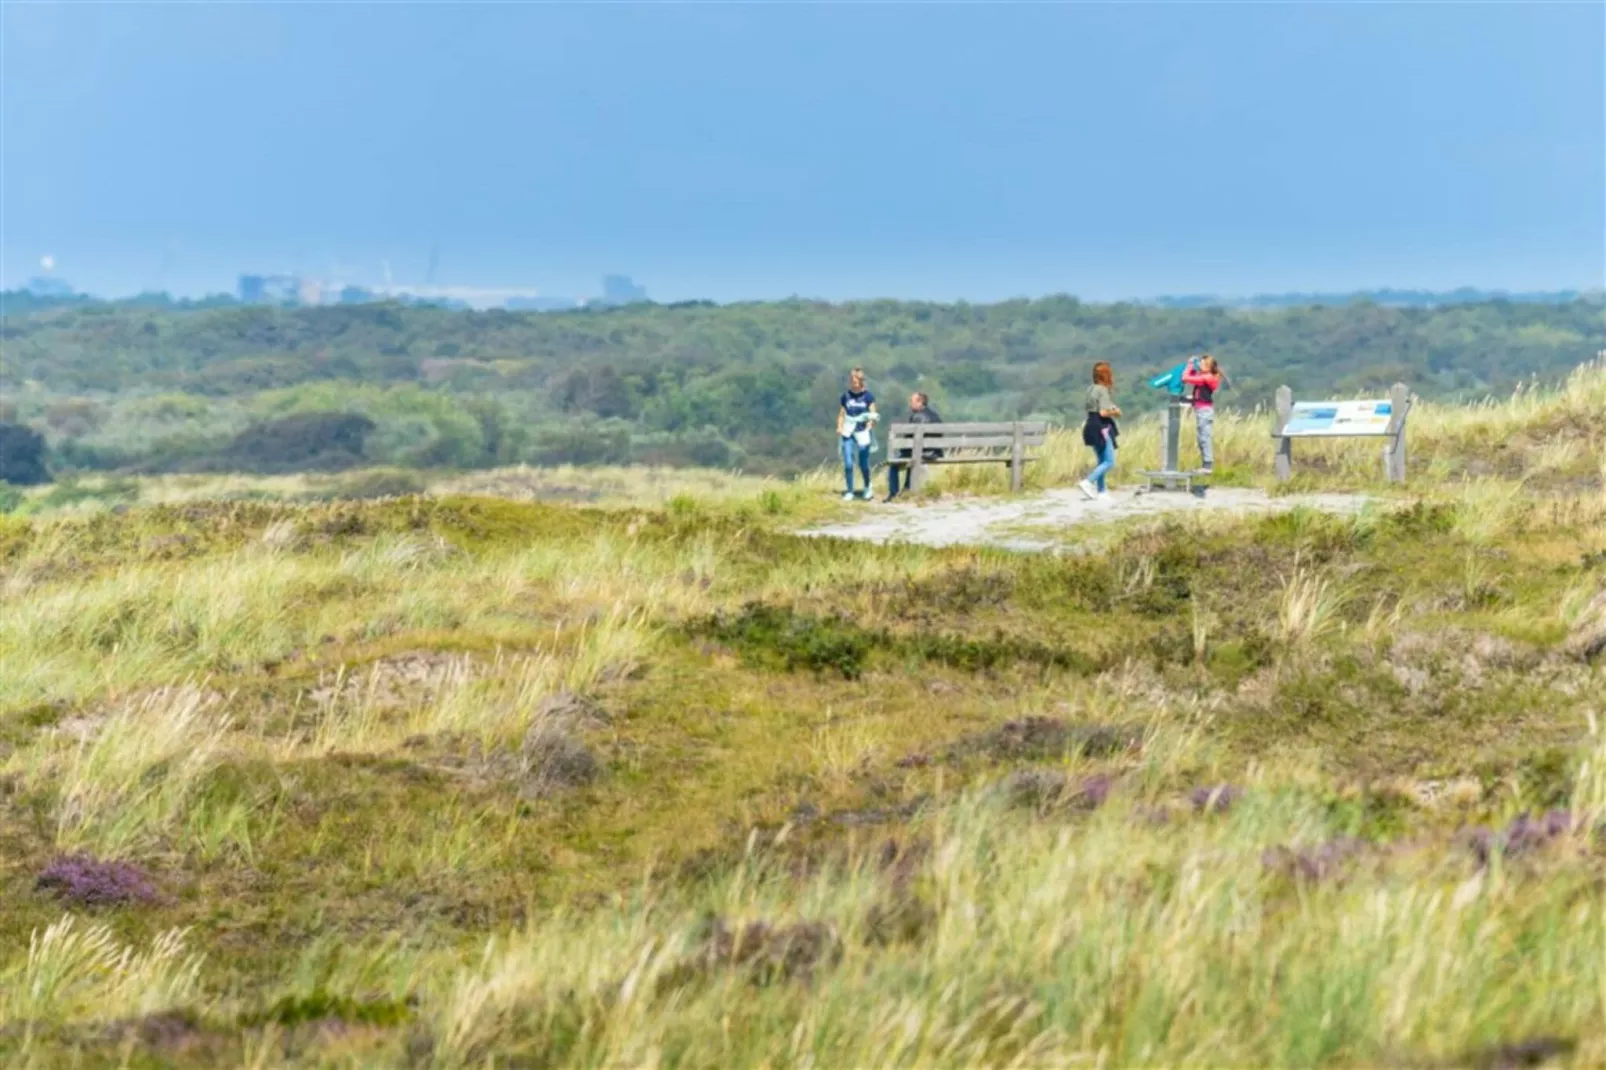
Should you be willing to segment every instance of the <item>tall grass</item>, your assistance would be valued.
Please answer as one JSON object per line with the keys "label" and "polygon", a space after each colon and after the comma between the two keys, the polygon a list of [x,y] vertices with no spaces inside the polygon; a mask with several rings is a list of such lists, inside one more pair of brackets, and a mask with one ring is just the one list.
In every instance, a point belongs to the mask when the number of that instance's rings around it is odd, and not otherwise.
{"label": "tall grass", "polygon": [[[519,1052],[522,1038],[540,1037],[547,1055],[571,1065],[640,1065],[662,1061],[700,1065],[1297,1065],[1458,1060],[1479,1046],[1536,1035],[1586,1036],[1587,1053],[1601,1054],[1603,961],[1597,938],[1606,922],[1599,896],[1581,895],[1583,871],[1526,881],[1479,872],[1457,856],[1358,862],[1349,877],[1296,889],[1261,857],[1270,846],[1319,843],[1329,834],[1319,808],[1268,783],[1265,795],[1178,835],[1155,826],[1122,802],[1075,829],[1024,823],[980,798],[948,812],[935,823],[929,857],[913,887],[932,909],[930,928],[907,943],[869,943],[865,920],[890,893],[868,857],[795,889],[755,857],[749,868],[695,900],[658,899],[579,921],[556,920],[494,942],[425,1001],[441,1066],[475,1065],[496,1052]],[[817,963],[815,979],[755,987],[735,963],[687,974],[680,967],[698,944],[704,910],[732,920],[824,924],[840,941],[841,961]],[[1520,953],[1523,970],[1504,967]]]}
{"label": "tall grass", "polygon": [[34,760],[44,757],[43,765],[31,769],[30,781],[55,780],[57,798],[56,841],[62,848],[90,847],[103,854],[120,854],[174,827],[180,821],[200,781],[219,759],[229,727],[222,697],[193,686],[159,689],[117,708],[63,759],[52,760],[33,751]]}
{"label": "tall grass", "polygon": [[444,734],[476,738],[485,745],[505,744],[523,737],[536,722],[546,701],[563,692],[586,695],[605,682],[628,675],[650,655],[656,632],[638,613],[616,607],[613,611],[567,630],[556,628],[545,643],[513,655],[499,651],[486,659],[462,655],[438,658],[422,680],[412,674],[398,685],[396,664],[380,659],[357,671],[342,666],[327,675],[308,697],[310,721],[305,730],[273,742],[280,759],[337,752],[382,754],[409,739]]}
{"label": "tall grass", "polygon": [[308,615],[297,616],[294,609],[316,588],[315,576],[329,571],[295,559],[255,554],[234,558],[213,558],[182,566],[138,565],[102,576],[31,592],[0,615],[0,660],[17,668],[0,679],[0,705],[56,699],[77,699],[96,690],[119,690],[153,678],[169,680],[230,667],[243,658],[260,659],[318,639],[307,634]]}
{"label": "tall grass", "polygon": [[[1409,481],[1431,483],[1454,476],[1502,471],[1518,477],[1567,475],[1606,482],[1606,434],[1600,427],[1600,413],[1606,410],[1606,361],[1596,360],[1577,366],[1562,384],[1552,387],[1520,387],[1505,399],[1462,404],[1417,400],[1408,419]],[[1262,408],[1243,413],[1225,408],[1216,415],[1215,436],[1217,484],[1271,484],[1273,477],[1272,413]],[[1380,439],[1301,439],[1295,445],[1295,470],[1305,483],[1382,488],[1384,482]],[[1081,442],[1079,426],[1052,431],[1039,461],[1027,467],[1027,488],[1065,487],[1083,478],[1093,463],[1091,451]],[[1155,415],[1123,425],[1115,481],[1129,481],[1138,470],[1162,465],[1162,419]],[[931,487],[941,490],[1000,494],[1008,488],[1008,472],[1003,465],[935,467]],[[1199,462],[1190,420],[1181,432],[1183,468],[1194,467]]]}
{"label": "tall grass", "polygon": [[1589,829],[1606,822],[1606,732],[1596,714],[1592,710],[1588,717],[1588,734],[1576,775],[1572,795],[1572,806],[1582,828]]}
{"label": "tall grass", "polygon": [[420,493],[438,497],[469,495],[618,507],[664,508],[675,500],[695,502],[714,511],[748,510],[755,516],[805,518],[822,512],[822,494],[834,478],[823,470],[786,480],[711,469],[637,466],[519,466],[463,472],[374,468],[334,474],[310,472],[271,476],[234,473],[221,475],[85,476],[73,479],[68,490],[48,486],[24,491],[22,511],[25,515],[58,517],[90,515],[128,504],[151,505],[226,500],[257,500],[311,502]]}
{"label": "tall grass", "polygon": [[345,553],[294,554],[285,551],[282,538],[230,555],[185,562],[133,566],[71,584],[53,584],[31,591],[0,615],[0,660],[11,669],[0,680],[0,709],[53,700],[75,701],[101,691],[117,692],[153,679],[168,681],[199,673],[230,672],[317,646],[328,636],[350,641],[377,640],[399,632],[481,626],[492,632],[509,629],[508,599],[543,605],[557,622],[572,614],[598,619],[585,630],[584,656],[630,660],[628,649],[609,654],[606,642],[632,643],[630,625],[647,606],[695,611],[708,602],[704,581],[715,552],[691,546],[684,562],[675,546],[642,546],[603,532],[588,547],[549,543],[522,554],[467,557],[418,538],[379,538]]}
{"label": "tall grass", "polygon": [[189,1003],[198,994],[201,958],[185,954],[186,932],[174,929],[157,935],[144,951],[120,942],[106,923],[86,924],[68,914],[50,926],[31,935],[25,956],[0,969],[0,1025],[69,1021],[87,1017],[105,1021],[137,1016]]}
{"label": "tall grass", "polygon": [[1277,636],[1286,645],[1294,648],[1303,647],[1324,636],[1340,624],[1338,615],[1348,598],[1347,592],[1331,578],[1296,562],[1293,571],[1284,581],[1278,607]]}

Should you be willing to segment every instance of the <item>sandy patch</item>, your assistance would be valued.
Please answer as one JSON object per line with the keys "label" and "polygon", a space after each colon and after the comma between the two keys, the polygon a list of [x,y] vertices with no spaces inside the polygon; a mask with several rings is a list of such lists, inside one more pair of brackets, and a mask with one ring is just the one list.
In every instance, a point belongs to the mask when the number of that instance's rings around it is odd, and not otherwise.
{"label": "sandy patch", "polygon": [[1243,488],[1213,488],[1201,497],[1184,492],[1139,493],[1132,490],[1112,491],[1108,501],[1089,501],[1075,488],[1061,488],[1026,497],[939,500],[929,503],[864,503],[862,520],[828,524],[804,530],[798,534],[853,539],[883,543],[904,542],[931,546],[991,545],[1020,550],[1042,550],[1066,546],[1065,529],[1132,518],[1176,514],[1240,514],[1273,513],[1303,507],[1344,514],[1356,513],[1373,500],[1365,496],[1330,493],[1272,497],[1262,490]]}

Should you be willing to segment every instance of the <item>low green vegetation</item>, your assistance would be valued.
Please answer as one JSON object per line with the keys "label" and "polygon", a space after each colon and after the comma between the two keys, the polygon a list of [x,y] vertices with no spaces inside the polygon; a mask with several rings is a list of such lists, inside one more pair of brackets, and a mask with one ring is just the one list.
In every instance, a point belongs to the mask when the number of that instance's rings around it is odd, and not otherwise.
{"label": "low green vegetation", "polygon": [[0,422],[17,422],[47,435],[53,472],[324,472],[361,467],[481,469],[521,464],[692,466],[789,476],[832,459],[829,430],[847,367],[862,364],[888,412],[920,388],[948,419],[1044,418],[1079,427],[1090,366],[1100,358],[1115,364],[1122,404],[1134,417],[1162,403],[1142,382],[1191,352],[1215,351],[1231,374],[1222,404],[1244,412],[1269,403],[1278,384],[1289,383],[1304,397],[1367,396],[1400,380],[1430,400],[1463,401],[1507,393],[1523,382],[1553,383],[1606,348],[1606,312],[1597,296],[1549,305],[1500,301],[1391,309],[1365,303],[1266,310],[1171,309],[1054,298],[981,305],[881,301],[836,305],[799,300],[734,306],[643,306],[565,313],[462,312],[387,304],[301,309],[71,303],[37,308],[19,302],[0,324]]}
{"label": "low green vegetation", "polygon": [[[794,523],[838,514],[827,492],[840,485],[838,471],[827,465],[790,480],[695,468],[521,465],[478,471],[363,468],[337,473],[296,473],[266,476],[235,473],[146,476],[86,474],[30,488],[0,487],[0,515],[59,515],[114,510],[135,505],[221,500],[307,502],[385,498],[423,493],[434,497],[466,495],[602,505],[668,508],[684,515],[703,511]],[[1463,406],[1419,399],[1412,411],[1408,440],[1412,481],[1482,501],[1481,512],[1532,493],[1565,494],[1599,485],[1603,455],[1601,413],[1606,410],[1606,364],[1591,360],[1549,389],[1520,389],[1504,400]],[[1376,439],[1308,440],[1298,443],[1295,478],[1286,484],[1274,481],[1268,416],[1228,411],[1217,415],[1217,486],[1256,486],[1280,493],[1336,490],[1388,494]],[[1040,459],[1026,468],[1027,491],[1073,486],[1089,469],[1089,454],[1075,428],[1051,431]],[[935,467],[928,494],[1002,494],[1009,488],[1004,466]],[[1161,425],[1152,415],[1127,421],[1114,485],[1130,479],[1132,470],[1159,462]],[[1198,463],[1190,435],[1184,435],[1183,466]]]}
{"label": "low green vegetation", "polygon": [[[1422,477],[1357,513],[1154,520],[1099,534],[1094,552],[1053,555],[852,543],[790,534],[821,508],[815,487],[710,476],[670,487],[629,471],[592,503],[515,500],[522,476],[369,500],[219,500],[194,487],[123,509],[0,516],[0,1061],[37,1066],[1187,1065],[1492,1066],[1606,1062],[1606,708],[1606,448],[1587,416],[1600,383],[1582,371],[1566,389],[1423,420]],[[1464,467],[1484,441],[1514,444],[1486,473]],[[1352,474],[1338,452],[1318,478],[1341,487]]]}

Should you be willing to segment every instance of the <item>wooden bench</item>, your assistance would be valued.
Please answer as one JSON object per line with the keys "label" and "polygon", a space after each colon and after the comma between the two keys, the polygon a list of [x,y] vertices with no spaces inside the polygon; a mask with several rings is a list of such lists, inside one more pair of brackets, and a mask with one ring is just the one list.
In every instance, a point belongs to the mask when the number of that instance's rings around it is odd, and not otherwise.
{"label": "wooden bench", "polygon": [[[1011,490],[1022,489],[1025,463],[1039,458],[1028,451],[1040,449],[1046,442],[1047,422],[1015,422],[996,423],[893,423],[888,434],[888,465],[909,467],[909,489],[918,490],[924,485],[929,465],[981,463],[1007,464],[1011,471]],[[923,456],[928,450],[943,450],[942,456],[932,459]]]}

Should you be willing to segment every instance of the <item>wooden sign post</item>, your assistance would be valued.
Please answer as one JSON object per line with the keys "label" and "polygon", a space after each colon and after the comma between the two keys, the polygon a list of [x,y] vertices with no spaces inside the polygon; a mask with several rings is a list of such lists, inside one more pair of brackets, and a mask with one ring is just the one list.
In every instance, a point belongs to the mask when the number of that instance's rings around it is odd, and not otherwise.
{"label": "wooden sign post", "polygon": [[1389,482],[1404,482],[1406,477],[1406,421],[1412,401],[1405,385],[1396,383],[1386,400],[1317,402],[1294,402],[1291,389],[1286,386],[1279,387],[1275,398],[1276,425],[1273,436],[1277,441],[1275,463],[1276,476],[1281,482],[1292,477],[1293,442],[1294,438],[1340,437],[1376,437],[1384,439],[1383,458],[1385,477]]}

